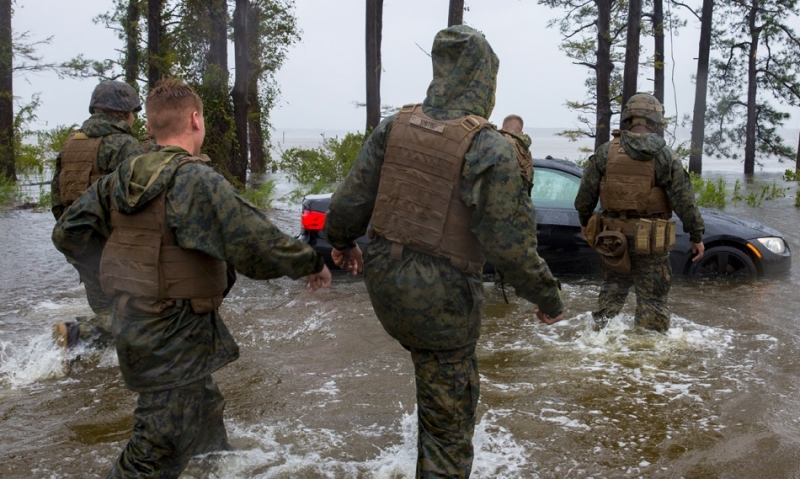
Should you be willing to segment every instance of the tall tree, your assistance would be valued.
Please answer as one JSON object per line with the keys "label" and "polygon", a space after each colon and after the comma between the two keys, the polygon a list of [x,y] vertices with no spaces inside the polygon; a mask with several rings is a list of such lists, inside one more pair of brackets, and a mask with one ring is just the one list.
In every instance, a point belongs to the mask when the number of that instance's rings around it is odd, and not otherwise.
{"label": "tall tree", "polygon": [[153,88],[158,80],[162,78],[163,75],[161,67],[161,52],[162,44],[161,40],[164,27],[162,18],[163,6],[163,0],[147,0],[148,7],[147,18],[148,31],[147,42],[148,59],[147,62],[148,87]]}
{"label": "tall tree", "polygon": [[664,25],[663,0],[653,0],[653,12],[652,19],[654,42],[654,86],[653,95],[663,106],[664,102],[664,66],[665,62],[664,49]]}
{"label": "tall tree", "polygon": [[235,60],[235,79],[231,95],[233,102],[233,115],[236,128],[236,149],[231,170],[231,172],[243,185],[246,181],[248,158],[248,94],[249,72],[250,66],[247,28],[248,24],[247,17],[249,9],[249,0],[236,0],[233,18],[233,25]]}
{"label": "tall tree", "polygon": [[14,133],[13,87],[13,46],[11,21],[12,13],[12,0],[0,0],[0,179],[16,181],[16,173],[14,147],[15,142]]}
{"label": "tall tree", "polygon": [[366,0],[366,107],[367,113],[366,130],[371,131],[380,123],[381,117],[380,92],[381,54],[382,20],[383,0]]}
{"label": "tall tree", "polygon": [[455,25],[459,25],[463,24],[464,0],[450,0],[449,2],[448,23],[448,27]]}
{"label": "tall tree", "polygon": [[251,0],[248,18],[248,29],[251,66],[248,99],[248,124],[251,171],[255,173],[264,171],[270,159],[269,148],[271,144],[270,131],[270,112],[274,106],[280,93],[275,75],[285,61],[289,47],[300,39],[300,34],[294,14],[294,0]]}
{"label": "tall tree", "polygon": [[580,113],[577,121],[583,126],[558,133],[575,141],[581,137],[595,138],[595,150],[610,139],[612,117],[619,112],[622,77],[617,66],[622,66],[623,58],[619,53],[619,46],[624,39],[627,23],[623,2],[612,0],[538,0],[539,4],[565,11],[564,15],[549,22],[548,27],[557,26],[562,36],[561,48],[576,64],[586,66],[591,71],[585,82],[587,89],[587,99],[567,102],[567,107]]}
{"label": "tall tree", "polygon": [[124,71],[125,69],[125,82],[132,86],[138,91],[138,83],[140,55],[139,40],[139,23],[140,15],[139,0],[129,0],[128,2],[126,19],[124,23],[126,42]]}
{"label": "tall tree", "polygon": [[622,107],[623,111],[628,100],[637,93],[640,41],[642,8],[642,4],[641,0],[629,0],[628,23],[626,38],[626,43],[622,99]]}
{"label": "tall tree", "polygon": [[692,120],[691,140],[689,162],[689,171],[701,175],[702,171],[702,160],[704,143],[708,85],[709,65],[713,24],[712,26],[714,0],[703,0],[701,17],[700,18],[701,26],[698,50],[698,60],[695,78],[695,99]]}
{"label": "tall tree", "polygon": [[778,110],[774,101],[785,101],[783,85],[795,84],[797,60],[800,56],[800,43],[789,22],[800,14],[796,0],[739,0],[720,5],[719,15],[715,15],[715,22],[721,26],[722,37],[717,45],[721,57],[713,61],[711,90],[715,105],[708,112],[708,118],[715,127],[706,137],[707,152],[716,156],[736,159],[740,158],[738,148],[744,147],[744,174],[754,174],[757,153],[767,157],[796,160],[796,152],[784,143],[777,131],[789,117],[788,113]]}

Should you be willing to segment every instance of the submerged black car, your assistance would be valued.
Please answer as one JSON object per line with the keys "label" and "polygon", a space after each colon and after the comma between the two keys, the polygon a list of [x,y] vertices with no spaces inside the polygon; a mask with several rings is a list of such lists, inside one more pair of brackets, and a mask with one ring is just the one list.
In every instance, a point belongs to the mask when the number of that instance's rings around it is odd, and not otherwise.
{"label": "submerged black car", "polygon": [[[718,276],[739,277],[772,275],[788,271],[791,266],[791,253],[788,245],[779,232],[756,221],[741,218],[715,210],[701,209],[706,228],[704,236],[705,256],[699,261],[693,264],[690,240],[679,218],[673,216],[677,223],[675,248],[670,254],[674,274],[698,277]],[[578,214],[573,205],[580,183],[582,169],[573,162],[549,158],[534,160],[534,186],[531,194],[537,221],[538,252],[547,262],[554,276],[600,274],[600,258],[598,253],[591,249],[581,235]],[[329,264],[331,247],[327,242],[322,231],[331,195],[308,196],[303,200],[301,217],[302,231],[299,237],[324,255]],[[365,235],[356,240],[362,250],[370,240]]]}

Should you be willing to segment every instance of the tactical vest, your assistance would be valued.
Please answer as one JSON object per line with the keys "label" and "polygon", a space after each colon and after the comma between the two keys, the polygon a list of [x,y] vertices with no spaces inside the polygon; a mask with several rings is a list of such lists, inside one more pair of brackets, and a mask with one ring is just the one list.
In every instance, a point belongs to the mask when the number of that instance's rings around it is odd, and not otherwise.
{"label": "tactical vest", "polygon": [[448,258],[453,266],[462,271],[478,275],[481,271],[484,260],[481,246],[474,234],[470,231],[471,211],[460,199],[460,188],[464,157],[475,135],[484,128],[494,127],[483,118],[473,115],[455,120],[434,120],[423,113],[421,105],[405,105],[393,121],[387,144],[371,225],[374,235],[382,236],[393,242],[392,258],[401,259],[403,246],[435,257]]}
{"label": "tactical vest", "polygon": [[515,154],[523,177],[531,184],[533,180],[533,159],[528,149],[523,147],[512,135],[501,131],[506,139],[510,141],[514,147]]}
{"label": "tactical vest", "polygon": [[[104,292],[117,300],[119,309],[124,311],[125,307],[131,307],[141,311],[159,313],[173,304],[174,300],[183,299],[190,300],[193,311],[197,314],[204,314],[220,307],[227,284],[226,263],[199,251],[180,248],[166,223],[166,188],[161,194],[146,204],[144,208],[132,214],[124,214],[117,211],[112,201],[111,221],[112,232],[103,251],[100,266],[100,277]],[[206,161],[196,157],[186,157],[179,164],[178,168],[189,162]],[[114,180],[109,187],[113,191]]]}
{"label": "tactical vest", "polygon": [[100,147],[103,137],[89,137],[81,131],[73,131],[69,136],[60,154],[61,160],[61,170],[59,176],[60,199],[62,204],[66,207],[73,203],[91,184],[104,176],[100,169],[97,161]]}
{"label": "tactical vest", "polygon": [[651,217],[658,215],[665,219],[669,219],[672,213],[667,200],[664,188],[655,185],[655,158],[645,161],[638,161],[633,159],[625,152],[620,143],[620,136],[615,136],[610,145],[606,165],[606,172],[600,184],[600,202],[602,210],[619,213],[622,218],[633,217]]}

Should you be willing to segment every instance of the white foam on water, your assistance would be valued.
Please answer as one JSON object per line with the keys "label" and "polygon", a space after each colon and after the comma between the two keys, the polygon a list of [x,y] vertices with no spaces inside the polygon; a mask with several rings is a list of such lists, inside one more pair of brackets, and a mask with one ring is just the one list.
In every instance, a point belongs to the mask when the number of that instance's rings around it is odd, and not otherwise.
{"label": "white foam on water", "polygon": [[[387,433],[384,427],[377,426],[357,427],[345,434],[327,429],[314,429],[300,423],[290,424],[245,426],[228,423],[229,436],[235,443],[246,442],[250,447],[220,455],[209,472],[208,468],[190,464],[184,477],[194,477],[195,470],[203,469],[203,477],[218,479],[241,478],[289,478],[298,476],[331,478],[354,477],[368,477],[376,479],[398,479],[415,477],[417,450],[417,411],[402,415],[399,426],[400,441],[388,447],[377,448],[374,456],[363,461],[349,460],[348,439],[355,436],[362,438],[385,438]],[[476,426],[473,442],[475,453],[471,478],[475,479],[533,477],[525,469],[529,464],[528,447],[518,442],[506,428],[498,424],[497,420],[513,414],[512,410],[488,410]]]}
{"label": "white foam on water", "polygon": [[35,383],[44,380],[65,377],[67,370],[64,351],[56,345],[50,334],[41,334],[26,338],[16,338],[14,342],[0,341],[0,387],[6,387],[15,388]]}

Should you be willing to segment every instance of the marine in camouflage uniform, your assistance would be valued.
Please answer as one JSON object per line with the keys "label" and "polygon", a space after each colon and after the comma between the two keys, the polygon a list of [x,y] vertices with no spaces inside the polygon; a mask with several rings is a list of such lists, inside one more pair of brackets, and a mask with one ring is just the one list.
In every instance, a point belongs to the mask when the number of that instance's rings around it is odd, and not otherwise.
{"label": "marine in camouflage uniform", "polygon": [[[165,221],[178,247],[225,263],[252,279],[269,279],[283,276],[317,278],[329,273],[321,257],[303,242],[283,233],[268,220],[263,213],[241,196],[226,179],[203,161],[180,163],[191,154],[181,146],[168,146],[124,162],[115,173],[96,182],[66,210],[53,231],[53,243],[68,259],[82,267],[96,278],[100,276],[101,255],[112,232],[112,208],[126,217],[133,216],[165,193]],[[192,455],[229,449],[223,418],[224,401],[210,374],[239,357],[238,346],[219,314],[217,303],[206,313],[196,312],[193,300],[180,299],[157,302],[159,313],[140,309],[139,297],[124,294],[115,296],[112,327],[122,376],[128,388],[139,393],[132,436],[108,478],[178,478]],[[150,98],[175,90],[185,93],[192,89],[175,80],[163,80],[150,93],[147,112],[151,117]],[[200,106],[199,119],[195,133],[202,127],[202,110]],[[200,142],[188,147],[199,150],[203,137],[197,134]]]}
{"label": "marine in camouflage uniform", "polygon": [[534,173],[532,156],[530,152],[530,147],[532,143],[531,138],[523,132],[523,119],[517,115],[508,115],[504,120],[502,128],[500,132],[513,144],[518,163],[529,195],[533,186]]}
{"label": "marine in camouflage uniform", "polygon": [[[621,146],[630,158],[637,161],[648,161],[654,158],[655,186],[663,188],[670,208],[681,218],[685,232],[689,233],[694,250],[700,254],[694,260],[702,258],[704,222],[696,205],[695,198],[689,175],[661,136],[655,133],[662,127],[662,113],[643,112],[627,107],[637,101],[643,101],[663,108],[652,95],[640,94],[631,97],[623,114],[623,127],[638,119],[641,124],[624,131],[615,130],[612,135],[619,137]],[[631,287],[635,287],[636,299],[635,325],[661,332],[669,330],[670,322],[667,300],[671,284],[671,265],[668,253],[653,253],[644,255],[630,254],[630,273],[626,274],[613,271],[604,262],[602,266],[603,282],[599,296],[598,309],[592,313],[596,330],[604,327],[609,319],[620,313]],[[574,204],[578,212],[581,225],[585,228],[594,212],[600,196],[601,182],[605,176],[611,141],[601,146],[588,160]],[[618,212],[602,211],[603,217],[620,218]],[[634,252],[633,238],[628,237],[628,251]]]}
{"label": "marine in camouflage uniform", "polygon": [[[138,95],[130,85],[117,81],[104,81],[94,89],[89,106],[90,117],[83,123],[79,131],[90,138],[102,137],[96,160],[99,175],[106,175],[115,170],[124,160],[140,155],[145,152],[133,133],[132,127],[133,113],[141,110],[142,105]],[[82,341],[88,346],[103,346],[111,341],[110,323],[111,319],[110,312],[111,302],[95,278],[83,271],[79,265],[75,265],[85,288],[88,302],[95,315],[78,317],[74,322],[57,323],[54,327],[54,336],[64,347],[71,347]],[[56,159],[54,175],[51,184],[51,209],[57,221],[68,205],[62,201],[62,185],[60,180],[62,169],[62,152]],[[68,141],[72,141],[72,135]]]}
{"label": "marine in camouflage uniform", "polygon": [[[418,420],[417,478],[465,478],[470,475],[473,457],[472,439],[479,395],[479,378],[475,349],[480,333],[483,285],[480,273],[467,273],[457,268],[447,259],[404,248],[401,260],[392,259],[393,243],[379,235],[366,248],[363,261],[366,285],[374,310],[384,329],[410,351],[415,370]],[[516,288],[517,295],[537,304],[540,310],[553,318],[561,319],[564,308],[556,281],[544,260],[538,256],[533,204],[525,189],[512,144],[494,128],[483,128],[472,140],[464,158],[459,199],[470,211],[470,229],[477,239],[487,260],[506,271],[506,280]],[[459,119],[472,114],[488,119],[493,107],[499,61],[483,35],[470,27],[455,26],[437,33],[431,51],[434,75],[421,111],[428,117],[440,121]],[[325,226],[326,237],[339,254],[365,232],[373,214],[388,142],[396,115],[383,120],[363,145],[351,170],[332,198]]]}

